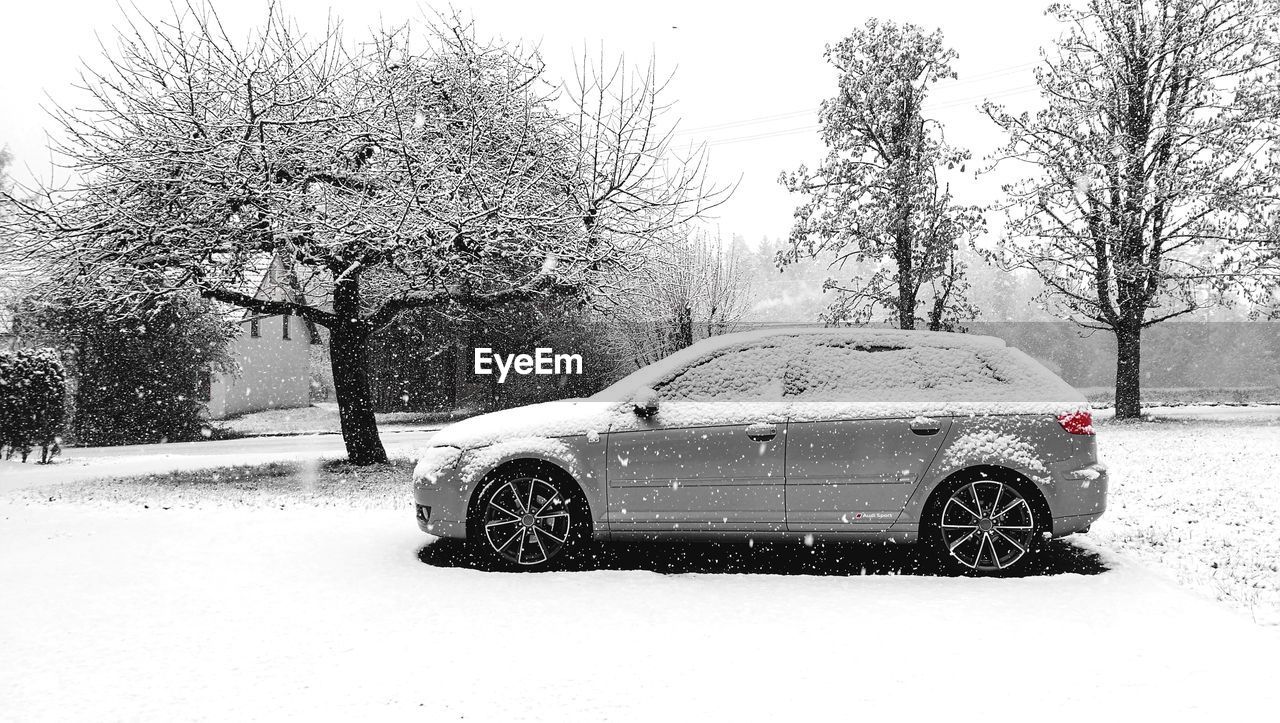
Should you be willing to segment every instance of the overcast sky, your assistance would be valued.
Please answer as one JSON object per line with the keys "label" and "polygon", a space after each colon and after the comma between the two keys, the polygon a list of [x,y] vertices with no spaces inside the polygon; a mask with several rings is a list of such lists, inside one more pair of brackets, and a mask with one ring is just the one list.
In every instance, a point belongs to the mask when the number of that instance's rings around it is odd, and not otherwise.
{"label": "overcast sky", "polygon": [[[738,233],[753,241],[786,235],[794,202],[777,183],[779,172],[819,158],[815,109],[834,89],[834,74],[821,58],[825,44],[836,42],[871,15],[943,29],[948,44],[959,52],[958,78],[937,89],[931,115],[944,121],[950,141],[966,146],[979,158],[993,151],[1001,137],[975,107],[985,97],[1030,110],[1037,102],[1030,70],[1059,29],[1042,14],[1048,3],[1035,0],[960,2],[953,0],[897,0],[891,3],[790,1],[777,3],[727,3],[657,0],[639,4],[596,1],[456,0],[452,6],[473,16],[481,33],[538,43],[554,75],[572,75],[574,51],[604,43],[610,52],[626,52],[629,61],[643,63],[652,53],[661,67],[676,73],[668,98],[677,101],[682,142],[705,139],[710,145],[713,174],[724,182],[742,180],[734,198],[718,210],[718,224],[726,234]],[[15,177],[28,177],[25,167],[47,175],[46,117],[40,107],[47,99],[73,100],[77,67],[98,55],[96,34],[108,39],[122,16],[111,0],[43,0],[8,4],[0,24],[0,142],[16,156]],[[430,5],[412,0],[295,0],[285,6],[304,29],[321,29],[329,12],[343,19],[349,36],[371,25],[421,17]],[[260,21],[266,0],[223,0],[215,4],[230,28],[244,30]],[[960,179],[954,189],[963,201],[989,201],[998,195],[998,178]],[[171,13],[169,0],[133,0],[142,13],[155,17]]]}

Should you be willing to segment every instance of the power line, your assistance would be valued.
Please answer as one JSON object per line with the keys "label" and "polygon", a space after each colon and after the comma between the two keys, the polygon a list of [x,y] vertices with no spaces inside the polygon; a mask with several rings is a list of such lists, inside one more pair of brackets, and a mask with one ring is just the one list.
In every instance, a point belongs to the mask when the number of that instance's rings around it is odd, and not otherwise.
{"label": "power line", "polygon": [[962,78],[947,82],[948,86],[962,85],[977,82],[995,77],[1005,76],[1035,67],[1040,63],[1037,62],[1026,63],[994,69],[990,71],[974,75],[964,76]]}
{"label": "power line", "polygon": [[[806,109],[713,124],[678,130],[672,135],[681,136],[712,131],[724,130],[788,119],[817,113],[821,107],[815,106]],[[946,82],[940,89],[944,90],[1018,73],[1035,66],[1036,62],[1027,63],[999,68],[958,80]],[[967,98],[958,102],[968,102]]]}
{"label": "power line", "polygon": [[[767,139],[805,133],[811,133],[820,130],[821,126],[817,124],[810,124],[804,126],[770,131],[752,135],[720,139],[713,139],[706,142],[708,147]],[[932,110],[939,110],[968,104],[977,100],[1005,98],[1025,93],[1036,88],[1035,84],[1007,89],[999,93],[977,95],[934,106]]]}
{"label": "power line", "polygon": [[708,141],[706,145],[710,147],[721,145],[752,141],[797,134],[814,132],[820,129],[820,126],[814,125],[781,130],[754,135],[720,140]]}
{"label": "power line", "polygon": [[792,118],[817,112],[818,107],[808,109],[773,115],[720,123],[712,125],[697,127],[678,131],[675,135],[684,135],[707,131],[719,130],[741,126]]}
{"label": "power line", "polygon": [[966,98],[958,99],[941,104],[932,106],[933,109],[942,109],[960,106],[980,100],[1001,98],[1019,95],[1038,88],[1034,83],[1029,85],[1019,86],[990,94],[978,94]]}

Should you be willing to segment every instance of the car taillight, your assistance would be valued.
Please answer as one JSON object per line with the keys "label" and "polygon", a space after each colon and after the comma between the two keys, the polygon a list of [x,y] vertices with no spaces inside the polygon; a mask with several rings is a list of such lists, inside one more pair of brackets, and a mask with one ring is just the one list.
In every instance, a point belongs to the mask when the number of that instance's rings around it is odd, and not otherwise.
{"label": "car taillight", "polygon": [[1064,430],[1073,435],[1094,435],[1095,431],[1092,422],[1092,416],[1090,411],[1086,410],[1080,410],[1074,412],[1058,415],[1057,419]]}

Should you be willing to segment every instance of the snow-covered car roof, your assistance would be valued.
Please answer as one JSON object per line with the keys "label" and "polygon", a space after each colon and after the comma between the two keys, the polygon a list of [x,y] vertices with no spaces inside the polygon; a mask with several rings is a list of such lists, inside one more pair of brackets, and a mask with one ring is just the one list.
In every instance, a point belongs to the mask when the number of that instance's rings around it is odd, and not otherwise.
{"label": "snow-covered car roof", "polygon": [[[872,351],[881,350],[933,349],[974,351],[1007,349],[1004,341],[996,337],[945,332],[911,331],[891,329],[798,327],[797,328],[765,329],[710,337],[643,368],[596,394],[591,399],[599,401],[616,401],[626,398],[640,388],[658,386],[683,370],[735,351],[764,347],[776,349],[778,356],[772,362],[779,369],[784,368],[796,349],[827,345]],[[769,354],[762,354],[756,361],[760,364],[769,364]],[[1059,385],[1065,386],[1052,375],[1048,375]]]}

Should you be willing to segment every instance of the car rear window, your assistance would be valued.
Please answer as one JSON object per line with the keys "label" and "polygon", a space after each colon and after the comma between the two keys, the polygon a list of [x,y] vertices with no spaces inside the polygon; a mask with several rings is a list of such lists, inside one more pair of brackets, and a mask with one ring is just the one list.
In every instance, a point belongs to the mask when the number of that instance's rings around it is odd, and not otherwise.
{"label": "car rear window", "polygon": [[1001,391],[1009,381],[1007,373],[1003,375],[975,350],[960,348],[919,347],[904,348],[855,346],[850,343],[795,344],[784,377],[784,398],[801,401],[839,402],[844,401],[902,401],[983,397]]}

